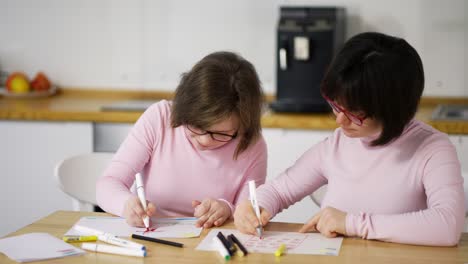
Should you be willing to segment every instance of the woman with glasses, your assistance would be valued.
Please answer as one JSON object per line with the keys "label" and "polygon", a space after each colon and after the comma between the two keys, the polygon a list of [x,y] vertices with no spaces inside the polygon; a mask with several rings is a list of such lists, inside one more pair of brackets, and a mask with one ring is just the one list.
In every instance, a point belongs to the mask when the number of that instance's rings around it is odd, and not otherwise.
{"label": "woman with glasses", "polygon": [[[152,217],[194,216],[198,218],[197,225],[205,227],[220,226],[230,217],[237,202],[246,199],[248,195],[248,181],[254,180],[259,184],[265,183],[267,160],[267,151],[265,142],[262,136],[260,123],[263,95],[259,79],[252,64],[238,55],[228,52],[216,52],[205,57],[183,76],[176,90],[173,101],[161,101],[148,108],[138,120],[118,150],[103,176],[97,183],[97,200],[100,207],[113,214],[125,217],[128,223],[133,226],[144,226],[142,219],[147,216]],[[135,178],[135,174],[141,172],[144,176],[144,188],[148,205],[145,212],[136,194],[130,191]]]}
{"label": "woman with glasses", "polygon": [[[265,225],[277,213],[312,193],[323,185],[328,184],[327,192],[321,204],[321,209],[298,231],[305,232],[317,231],[328,237],[340,235],[402,243],[441,246],[452,246],[457,244],[463,229],[465,212],[463,180],[456,152],[447,135],[421,122],[414,119],[424,86],[424,77],[422,61],[415,49],[402,39],[378,33],[362,33],[351,38],[333,60],[322,82],[321,92],[330,105],[339,126],[333,134],[308,150],[293,165],[272,181],[258,188],[257,201],[261,208],[261,224]],[[243,232],[253,234],[258,223],[249,202],[245,200],[237,207],[234,217],[237,228]]]}

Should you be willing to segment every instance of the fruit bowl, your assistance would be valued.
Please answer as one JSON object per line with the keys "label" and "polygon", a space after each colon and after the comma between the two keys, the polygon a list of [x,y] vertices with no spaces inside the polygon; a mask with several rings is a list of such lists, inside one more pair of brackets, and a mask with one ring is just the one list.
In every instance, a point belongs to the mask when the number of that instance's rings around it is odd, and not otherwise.
{"label": "fruit bowl", "polygon": [[57,92],[57,88],[55,85],[51,85],[51,86],[48,90],[42,91],[31,91],[23,93],[21,93],[11,92],[6,89],[6,87],[0,87],[0,95],[2,96],[14,98],[34,98],[47,97],[53,95]]}

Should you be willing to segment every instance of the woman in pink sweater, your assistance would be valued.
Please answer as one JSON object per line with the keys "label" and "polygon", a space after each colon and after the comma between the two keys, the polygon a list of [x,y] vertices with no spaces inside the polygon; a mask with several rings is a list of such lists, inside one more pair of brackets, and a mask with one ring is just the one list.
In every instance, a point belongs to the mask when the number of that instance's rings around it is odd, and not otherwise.
{"label": "woman in pink sweater", "polygon": [[[194,216],[199,218],[197,225],[207,227],[222,225],[232,215],[234,206],[248,195],[248,181],[254,180],[259,184],[264,183],[266,175],[267,155],[266,145],[262,136],[260,123],[263,95],[257,74],[252,64],[238,55],[228,52],[218,52],[206,56],[187,73],[183,75],[172,102],[163,100],[149,107],[138,120],[119,149],[102,177],[97,181],[97,200],[100,207],[110,213],[124,217],[131,226],[144,226],[142,218],[146,216],[168,217],[181,216]],[[142,173],[148,208],[144,211],[136,194],[129,191],[138,172]]]}
{"label": "woman in pink sweater", "polygon": [[[431,127],[413,119],[424,87],[424,76],[422,62],[415,49],[402,39],[376,33],[362,33],[347,41],[332,63],[322,82],[321,91],[336,116],[336,122],[340,127],[330,136],[308,150],[293,165],[272,181],[258,188],[257,197],[261,210],[261,224],[266,225],[272,216],[312,193],[321,186],[329,184],[319,212],[310,219],[299,231],[304,232],[317,231],[328,237],[342,235],[402,243],[441,246],[452,246],[457,244],[463,228],[465,212],[463,181],[459,162],[454,148],[447,136]],[[259,223],[248,200],[237,206],[234,217],[236,227],[242,232],[255,234],[255,228]]]}

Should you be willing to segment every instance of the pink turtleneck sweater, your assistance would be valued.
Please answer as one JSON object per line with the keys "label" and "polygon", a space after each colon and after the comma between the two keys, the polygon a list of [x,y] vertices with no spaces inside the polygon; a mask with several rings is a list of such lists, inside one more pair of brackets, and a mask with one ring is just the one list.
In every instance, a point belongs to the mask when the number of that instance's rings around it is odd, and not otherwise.
{"label": "pink turtleneck sweater", "polygon": [[464,226],[465,206],[463,183],[460,166],[454,147],[446,135],[421,122],[414,120],[408,124],[400,137],[386,146],[372,147],[368,144],[374,138],[348,138],[339,127],[332,135],[308,150],[289,168],[272,181],[259,187],[257,197],[260,205],[274,215],[310,194],[323,185],[328,183],[328,189],[321,205],[322,209],[329,206],[346,212],[346,231],[348,236],[359,236],[363,238],[410,244],[450,246],[457,244]]}
{"label": "pink turtleneck sweater", "polygon": [[96,193],[98,204],[103,210],[122,217],[125,202],[132,194],[130,188],[134,181],[136,172],[143,172],[146,199],[154,203],[157,209],[157,216],[163,217],[182,216],[193,216],[192,200],[202,200],[206,198],[220,199],[226,201],[232,209],[237,202],[248,198],[248,181],[253,180],[259,185],[265,183],[267,160],[267,149],[263,137],[238,156],[237,161],[232,158],[239,141],[239,137],[217,149],[200,151],[193,146],[183,125],[173,129],[170,124],[171,108],[171,103],[164,100],[153,105],[145,111],[136,123],[106,169],[103,176],[98,180]]}

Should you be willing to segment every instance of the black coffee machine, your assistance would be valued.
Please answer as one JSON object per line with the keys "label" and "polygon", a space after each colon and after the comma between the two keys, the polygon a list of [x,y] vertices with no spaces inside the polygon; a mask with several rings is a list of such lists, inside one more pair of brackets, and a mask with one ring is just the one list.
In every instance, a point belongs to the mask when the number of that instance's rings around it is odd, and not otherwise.
{"label": "black coffee machine", "polygon": [[269,105],[275,112],[326,112],[331,110],[320,94],[320,83],[328,66],[334,55],[343,45],[345,32],[345,9],[337,7],[281,7],[277,35],[276,66],[277,88],[276,101]]}

